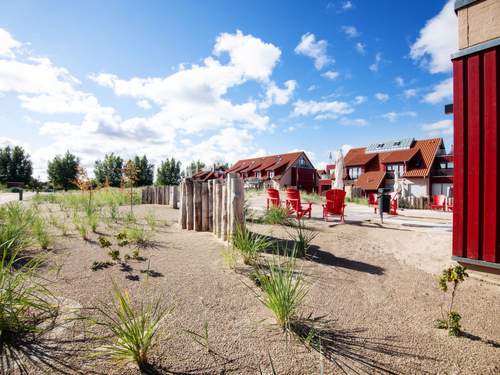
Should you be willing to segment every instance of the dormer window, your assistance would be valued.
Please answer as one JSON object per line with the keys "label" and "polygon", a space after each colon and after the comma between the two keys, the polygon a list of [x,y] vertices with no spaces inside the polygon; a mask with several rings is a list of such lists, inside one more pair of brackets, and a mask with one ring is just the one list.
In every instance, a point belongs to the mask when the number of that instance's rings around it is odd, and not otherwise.
{"label": "dormer window", "polygon": [[273,171],[269,171],[269,176],[270,178],[274,178],[275,176],[275,172]]}
{"label": "dormer window", "polygon": [[261,178],[261,172],[259,171],[256,172],[256,177],[259,178]]}

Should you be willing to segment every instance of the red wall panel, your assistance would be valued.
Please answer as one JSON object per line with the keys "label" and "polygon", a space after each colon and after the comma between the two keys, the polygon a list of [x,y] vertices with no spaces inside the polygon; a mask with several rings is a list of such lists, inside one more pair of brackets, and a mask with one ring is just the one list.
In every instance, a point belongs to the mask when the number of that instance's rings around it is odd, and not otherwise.
{"label": "red wall panel", "polygon": [[483,62],[483,70],[484,76],[483,80],[484,114],[484,185],[483,195],[484,199],[483,226],[483,245],[482,254],[483,260],[491,262],[499,261],[498,222],[498,164],[498,110],[497,106],[498,100],[498,73],[497,69],[498,65],[498,50],[492,50],[484,53]]}
{"label": "red wall panel", "polygon": [[454,100],[453,98],[454,108],[453,107],[454,116],[454,187],[453,192],[454,200],[453,223],[453,256],[465,257],[465,232],[464,228],[466,220],[463,213],[466,209],[466,199],[464,186],[466,181],[464,173],[465,167],[465,140],[466,136],[465,132],[464,113],[465,109],[464,94],[464,84],[465,60],[454,60],[453,65],[454,74],[453,79]]}
{"label": "red wall panel", "polygon": [[500,140],[498,107],[499,103],[499,94],[498,90],[500,62],[500,46],[491,48],[453,59],[454,140],[454,204],[453,227],[453,255],[496,263],[500,263],[500,220],[498,216],[500,212],[500,203],[498,198],[500,177],[498,172],[500,157],[498,146]]}

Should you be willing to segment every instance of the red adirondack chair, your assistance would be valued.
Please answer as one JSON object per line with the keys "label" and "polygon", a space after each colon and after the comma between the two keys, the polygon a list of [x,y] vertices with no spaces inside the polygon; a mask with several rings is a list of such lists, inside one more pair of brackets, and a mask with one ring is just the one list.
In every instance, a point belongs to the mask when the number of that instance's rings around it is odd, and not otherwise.
{"label": "red adirondack chair", "polygon": [[446,207],[446,196],[441,194],[439,195],[434,195],[433,198],[433,202],[431,205],[431,209],[436,210],[442,210],[444,211]]}
{"label": "red adirondack chair", "polygon": [[345,197],[346,192],[340,189],[333,189],[327,191],[325,195],[326,199],[326,204],[323,205],[323,217],[325,222],[329,216],[339,216],[342,223],[344,222]]}
{"label": "red adirondack chair", "polygon": [[376,193],[369,193],[368,196],[368,204],[369,206],[374,208],[374,209],[375,214],[378,206],[378,202],[377,195]]}
{"label": "red adirondack chair", "polygon": [[298,219],[300,219],[306,215],[308,215],[308,218],[311,218],[312,203],[308,203],[304,204],[301,203],[300,193],[297,189],[289,188],[287,191],[286,206],[292,211],[296,213]]}
{"label": "red adirondack chair", "polygon": [[[390,215],[398,215],[397,211],[398,205],[398,196],[397,194],[393,192],[391,195],[390,205],[389,212]],[[378,199],[376,200],[377,202],[375,206],[374,207],[374,211],[376,215],[378,208]]]}
{"label": "red adirondack chair", "polygon": [[280,195],[278,190],[273,188],[268,188],[267,191],[267,209],[271,208],[270,207],[270,206],[275,207],[279,207],[281,206],[281,202]]}

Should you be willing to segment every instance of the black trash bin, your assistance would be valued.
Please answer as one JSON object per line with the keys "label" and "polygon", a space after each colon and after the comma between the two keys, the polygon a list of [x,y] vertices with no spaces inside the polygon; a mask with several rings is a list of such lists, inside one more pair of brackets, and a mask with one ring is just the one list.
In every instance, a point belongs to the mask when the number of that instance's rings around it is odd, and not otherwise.
{"label": "black trash bin", "polygon": [[22,201],[23,199],[23,189],[21,188],[20,187],[18,191],[19,195],[19,201]]}
{"label": "black trash bin", "polygon": [[390,189],[385,188],[382,188],[378,189],[378,206],[380,213],[389,213],[390,209],[390,200],[391,198],[389,194],[390,190]]}

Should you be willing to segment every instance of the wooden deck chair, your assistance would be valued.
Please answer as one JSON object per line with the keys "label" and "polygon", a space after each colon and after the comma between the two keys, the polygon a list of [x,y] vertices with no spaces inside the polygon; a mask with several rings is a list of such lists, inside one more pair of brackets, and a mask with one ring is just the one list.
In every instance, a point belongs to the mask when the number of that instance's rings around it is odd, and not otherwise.
{"label": "wooden deck chair", "polygon": [[323,205],[323,217],[326,222],[327,218],[333,216],[339,216],[342,223],[344,223],[344,218],[345,200],[346,192],[340,189],[334,189],[327,191],[325,195],[326,199],[326,204]]}
{"label": "wooden deck chair", "polygon": [[441,194],[439,195],[434,195],[433,198],[433,202],[431,205],[431,209],[434,210],[443,210],[443,212],[446,208],[446,196]]}
{"label": "wooden deck chair", "polygon": [[308,215],[308,218],[311,218],[312,203],[308,203],[304,204],[301,203],[300,193],[297,189],[289,188],[286,192],[287,195],[286,200],[286,205],[290,211],[295,212],[299,220],[306,215]]}
{"label": "wooden deck chair", "polygon": [[273,188],[268,188],[267,191],[267,209],[268,211],[270,207],[280,207],[281,203],[280,194],[278,190]]}

